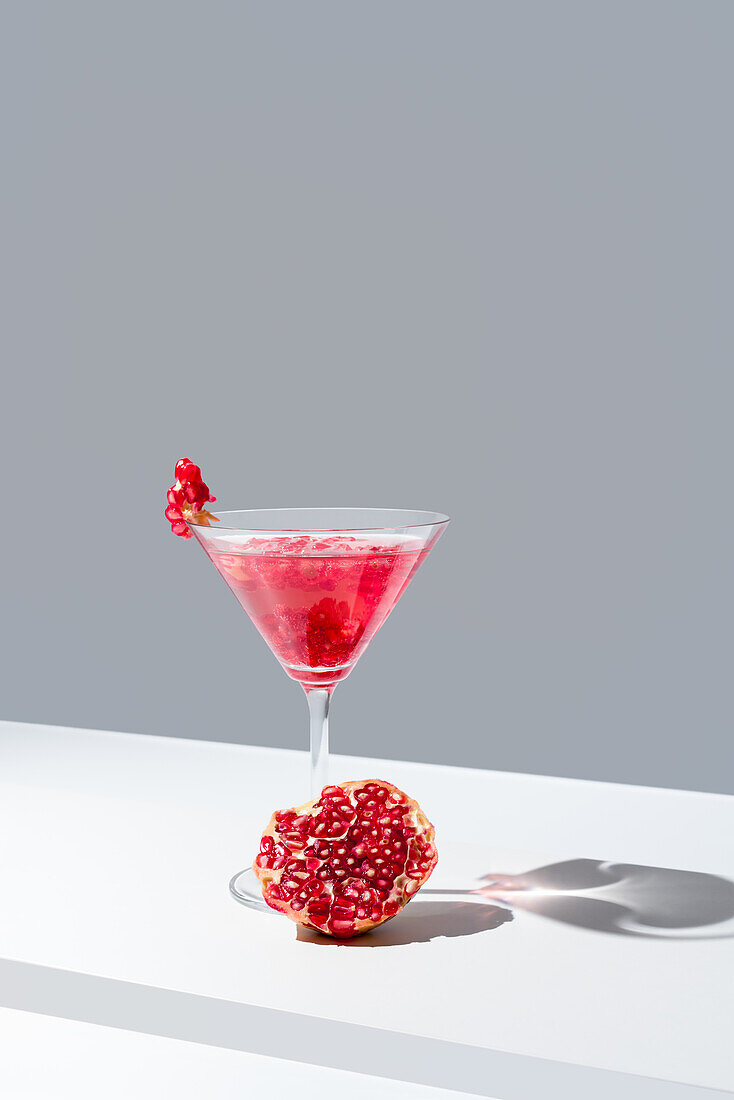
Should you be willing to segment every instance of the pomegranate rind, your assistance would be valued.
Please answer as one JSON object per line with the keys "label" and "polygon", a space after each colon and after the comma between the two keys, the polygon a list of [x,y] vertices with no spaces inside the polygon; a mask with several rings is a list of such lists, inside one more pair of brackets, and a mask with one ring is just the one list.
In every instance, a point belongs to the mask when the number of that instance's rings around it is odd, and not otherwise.
{"label": "pomegranate rind", "polygon": [[370,779],[349,781],[325,787],[318,798],[291,809],[274,812],[265,830],[253,868],[261,884],[266,903],[298,924],[341,940],[365,933],[397,915],[428,880],[438,861],[434,828],[417,802],[387,780]]}

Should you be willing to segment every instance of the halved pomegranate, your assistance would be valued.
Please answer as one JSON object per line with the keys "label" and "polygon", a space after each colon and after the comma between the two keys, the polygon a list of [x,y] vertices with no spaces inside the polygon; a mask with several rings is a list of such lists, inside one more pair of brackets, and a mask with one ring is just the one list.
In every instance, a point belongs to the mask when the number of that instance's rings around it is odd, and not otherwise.
{"label": "halved pomegranate", "polygon": [[266,903],[296,922],[336,938],[351,938],[395,917],[429,878],[438,861],[434,829],[417,803],[388,781],[363,779],[325,787],[319,798],[301,806],[274,813],[263,835],[253,869],[261,882]]}

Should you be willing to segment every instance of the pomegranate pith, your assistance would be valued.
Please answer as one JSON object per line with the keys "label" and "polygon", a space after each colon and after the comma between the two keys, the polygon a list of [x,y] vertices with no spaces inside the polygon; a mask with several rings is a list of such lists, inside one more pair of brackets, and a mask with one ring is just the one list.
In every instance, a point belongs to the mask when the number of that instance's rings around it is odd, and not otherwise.
{"label": "pomegranate pith", "polygon": [[379,780],[361,780],[325,787],[318,798],[299,807],[275,812],[264,832],[254,866],[266,903],[298,923],[337,938],[349,938],[373,928],[398,914],[427,880],[438,862],[434,829],[417,802],[389,782]]}

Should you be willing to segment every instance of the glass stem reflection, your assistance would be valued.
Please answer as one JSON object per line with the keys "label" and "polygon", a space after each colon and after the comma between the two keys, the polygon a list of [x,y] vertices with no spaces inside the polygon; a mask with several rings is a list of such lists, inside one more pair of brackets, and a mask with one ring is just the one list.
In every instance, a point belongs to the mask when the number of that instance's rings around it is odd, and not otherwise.
{"label": "glass stem reflection", "polygon": [[328,733],[328,718],[330,702],[333,687],[314,689],[305,688],[309,710],[310,724],[310,751],[311,797],[316,799],[328,782],[328,760],[329,756]]}

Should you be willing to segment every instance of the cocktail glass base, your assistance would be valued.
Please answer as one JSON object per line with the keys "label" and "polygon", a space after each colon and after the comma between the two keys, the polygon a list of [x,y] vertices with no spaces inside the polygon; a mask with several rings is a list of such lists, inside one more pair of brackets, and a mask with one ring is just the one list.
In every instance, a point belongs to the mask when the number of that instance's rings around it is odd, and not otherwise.
{"label": "cocktail glass base", "polygon": [[248,908],[266,914],[274,916],[278,914],[263,900],[261,885],[252,868],[248,868],[239,872],[230,880],[229,887],[230,892],[236,901]]}

